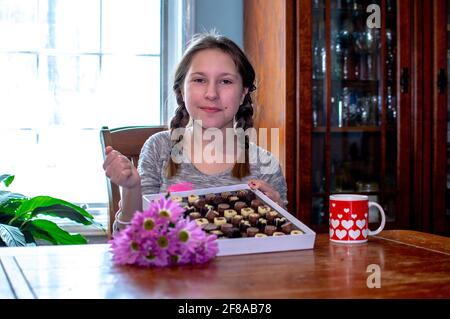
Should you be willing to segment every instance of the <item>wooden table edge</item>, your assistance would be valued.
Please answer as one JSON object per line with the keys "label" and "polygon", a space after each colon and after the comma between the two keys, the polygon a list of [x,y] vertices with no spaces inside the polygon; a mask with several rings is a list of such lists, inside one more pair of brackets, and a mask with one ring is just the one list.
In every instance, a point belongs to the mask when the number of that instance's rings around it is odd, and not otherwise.
{"label": "wooden table edge", "polygon": [[387,231],[383,231],[379,234],[372,237],[379,239],[391,241],[397,243],[431,251],[442,254],[450,256],[450,238],[433,234],[427,233],[411,230],[391,230]]}

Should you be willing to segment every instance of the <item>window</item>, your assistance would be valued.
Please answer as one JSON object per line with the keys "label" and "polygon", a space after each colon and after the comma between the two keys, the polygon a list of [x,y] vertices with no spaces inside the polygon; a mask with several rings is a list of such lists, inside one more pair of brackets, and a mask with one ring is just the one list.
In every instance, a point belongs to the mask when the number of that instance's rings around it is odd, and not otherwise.
{"label": "window", "polygon": [[[103,126],[115,127],[131,125],[157,125],[165,121],[168,115],[163,103],[167,96],[164,84],[168,78],[166,74],[171,71],[170,60],[164,56],[163,51],[173,46],[180,48],[177,23],[168,24],[166,19],[180,19],[182,11],[168,7],[180,1],[145,0],[0,0],[0,173],[16,174],[15,182],[11,186],[12,190],[29,196],[48,195],[61,198],[79,204],[87,204],[88,208],[106,208],[107,196],[99,137],[99,129]],[[165,43],[169,39],[177,44]]]}

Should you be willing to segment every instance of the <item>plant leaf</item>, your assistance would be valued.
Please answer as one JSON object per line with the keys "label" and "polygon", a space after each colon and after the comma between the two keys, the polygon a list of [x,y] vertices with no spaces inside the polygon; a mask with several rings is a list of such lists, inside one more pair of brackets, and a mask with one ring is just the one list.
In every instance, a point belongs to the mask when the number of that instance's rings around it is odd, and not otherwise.
{"label": "plant leaf", "polygon": [[27,245],[24,234],[17,227],[1,224],[0,225],[0,238],[6,246],[13,247],[25,246]]}
{"label": "plant leaf", "polygon": [[0,211],[5,213],[8,209],[8,212],[14,212],[20,204],[20,200],[27,198],[24,195],[7,191],[0,191]]}
{"label": "plant leaf", "polygon": [[76,244],[87,244],[87,241],[85,237],[79,234],[71,234],[61,228],[53,222],[51,221],[40,219],[35,219],[30,221],[25,224],[24,229],[31,232],[35,238],[43,239],[53,244],[69,245]]}
{"label": "plant leaf", "polygon": [[7,188],[13,181],[15,176],[14,175],[4,174],[2,175],[0,175],[0,183],[3,182]]}
{"label": "plant leaf", "polygon": [[[26,219],[31,219],[39,214],[43,214],[63,218],[68,218],[78,223],[86,225],[90,225],[94,223],[92,215],[80,207],[66,201],[48,196],[37,196],[24,201],[16,211],[16,217],[22,217]],[[27,215],[30,211],[32,214]]]}

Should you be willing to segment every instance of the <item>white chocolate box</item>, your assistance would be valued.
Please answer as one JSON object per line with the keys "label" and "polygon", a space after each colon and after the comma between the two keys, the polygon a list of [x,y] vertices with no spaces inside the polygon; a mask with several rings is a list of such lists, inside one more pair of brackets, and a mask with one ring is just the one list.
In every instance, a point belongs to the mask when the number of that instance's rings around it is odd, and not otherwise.
{"label": "white chocolate box", "polygon": [[[311,249],[314,248],[315,236],[317,235],[313,231],[284,209],[270,199],[261,192],[257,190],[251,190],[247,184],[238,184],[236,185],[192,190],[180,192],[172,192],[171,195],[177,195],[185,197],[191,194],[200,195],[205,195],[211,193],[231,192],[241,190],[249,190],[254,192],[259,199],[282,215],[296,227],[305,233],[301,235],[270,236],[259,238],[252,237],[238,238],[222,238],[217,240],[219,247],[218,256],[236,255],[258,253],[282,251]],[[143,195],[143,210],[147,209],[150,202],[154,199],[159,198],[160,194]]]}

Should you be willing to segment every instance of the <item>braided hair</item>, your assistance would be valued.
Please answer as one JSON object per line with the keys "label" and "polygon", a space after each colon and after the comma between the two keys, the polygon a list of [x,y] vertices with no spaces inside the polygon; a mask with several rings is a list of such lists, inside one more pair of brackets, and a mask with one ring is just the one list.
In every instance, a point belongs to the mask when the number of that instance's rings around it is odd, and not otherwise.
{"label": "braided hair", "polygon": [[[230,56],[235,64],[242,79],[243,87],[249,89],[234,118],[235,124],[235,129],[242,128],[244,132],[249,128],[253,127],[253,106],[251,94],[256,88],[254,84],[255,80],[255,72],[253,67],[244,52],[231,40],[223,36],[211,32],[195,35],[192,39],[181,60],[177,67],[174,78],[173,89],[178,107],[176,108],[174,117],[170,121],[171,135],[175,129],[186,128],[189,122],[190,117],[184,102],[182,94],[183,86],[185,79],[195,54],[203,50],[210,49],[218,49]],[[245,162],[236,162],[232,170],[232,176],[238,178],[242,178],[250,174],[249,155],[249,137],[245,134]],[[175,163],[170,156],[166,170],[166,175],[170,177],[174,176],[178,170],[179,164]],[[172,152],[177,151],[173,148],[182,141],[183,135],[181,134],[176,140],[172,141]]]}

